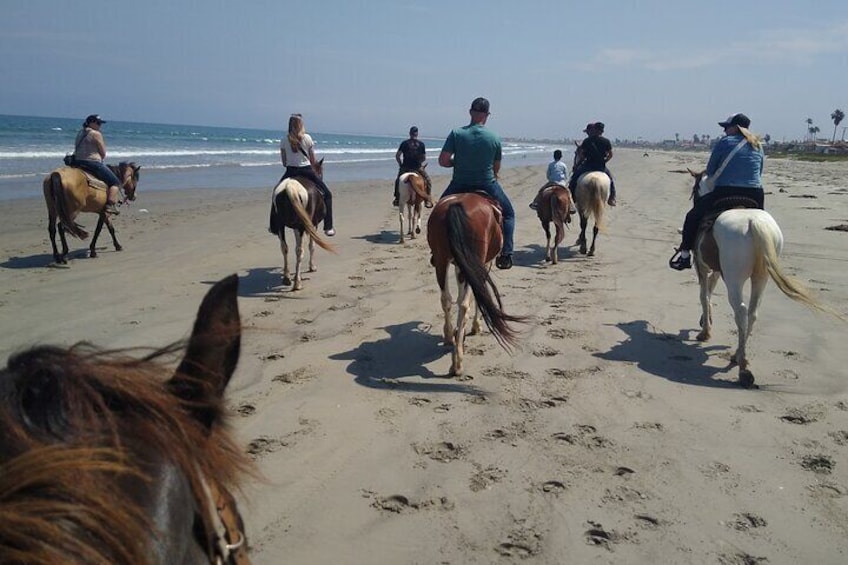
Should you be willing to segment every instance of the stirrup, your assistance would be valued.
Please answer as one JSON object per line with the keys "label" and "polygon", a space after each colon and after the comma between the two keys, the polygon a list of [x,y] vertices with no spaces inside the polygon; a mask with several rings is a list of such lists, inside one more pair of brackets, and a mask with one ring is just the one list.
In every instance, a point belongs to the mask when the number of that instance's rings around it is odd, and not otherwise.
{"label": "stirrup", "polygon": [[677,248],[675,248],[675,251],[668,263],[670,268],[681,271],[687,269],[692,268],[691,259],[691,252],[689,257],[684,258],[680,256],[681,251]]}
{"label": "stirrup", "polygon": [[537,201],[534,200],[534,201],[529,204],[529,207],[534,210],[537,210],[539,205]]}

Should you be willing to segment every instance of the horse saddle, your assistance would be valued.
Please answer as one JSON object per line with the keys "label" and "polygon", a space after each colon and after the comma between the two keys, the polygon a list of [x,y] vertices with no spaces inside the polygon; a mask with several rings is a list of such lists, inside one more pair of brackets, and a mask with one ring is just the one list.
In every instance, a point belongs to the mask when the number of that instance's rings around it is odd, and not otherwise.
{"label": "horse saddle", "polygon": [[83,174],[89,187],[96,190],[106,191],[108,187],[106,183],[96,177],[86,170],[80,167],[75,167],[69,166],[68,168],[74,169],[78,171]]}
{"label": "horse saddle", "polygon": [[728,196],[716,200],[712,207],[705,215],[699,225],[696,247],[700,260],[706,264],[711,270],[720,272],[719,254],[718,247],[713,234],[714,223],[721,213],[731,209],[742,209],[759,208],[757,201],[751,198],[742,196]]}

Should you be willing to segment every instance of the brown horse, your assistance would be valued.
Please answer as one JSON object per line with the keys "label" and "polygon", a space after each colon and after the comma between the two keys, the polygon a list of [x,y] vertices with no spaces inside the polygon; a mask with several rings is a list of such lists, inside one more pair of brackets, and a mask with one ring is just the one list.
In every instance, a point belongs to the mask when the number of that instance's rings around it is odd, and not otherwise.
{"label": "brown horse", "polygon": [[[98,213],[98,222],[89,249],[89,257],[97,257],[96,242],[105,223],[110,234],[116,251],[121,251],[122,247],[119,243],[110,217],[105,212],[108,186],[78,168],[62,167],[48,174],[43,181],[43,192],[48,211],[48,230],[55,261],[60,264],[66,264],[69,251],[65,231],[82,240],[88,239],[89,233],[74,220],[80,212]],[[135,200],[140,168],[136,163],[121,162],[118,166],[108,165],[121,182],[120,188],[124,191],[126,200]],[[56,241],[56,231],[57,223],[62,246],[62,254],[58,251]]]}
{"label": "brown horse", "polygon": [[421,232],[422,203],[427,202],[432,208],[432,197],[427,192],[426,182],[421,174],[413,172],[402,173],[399,179],[399,210],[400,236],[399,243],[404,243],[404,203],[406,206],[409,230],[407,232],[411,239],[415,239],[417,234]]}
{"label": "brown horse", "polygon": [[[576,207],[580,218],[580,233],[577,243],[581,254],[594,255],[596,247],[596,239],[599,231],[603,229],[603,218],[610,187],[610,177],[604,172],[593,171],[582,174],[578,179],[575,192]],[[587,252],[586,230],[588,225],[588,220],[594,218],[592,243]]]}
{"label": "brown horse", "polygon": [[[309,236],[309,259],[308,272],[317,271],[314,260],[314,247],[316,242],[323,249],[334,252],[334,247],[320,237],[316,226],[323,220],[325,213],[324,201],[314,183],[308,179],[300,177],[283,179],[274,189],[272,197],[272,224],[277,227],[284,262],[283,285],[292,285],[290,275],[287,244],[284,231],[287,226],[295,233],[295,273],[292,290],[302,290],[301,266],[304,254],[303,241],[304,232]],[[316,174],[321,178],[323,173],[323,158],[317,164]]]}
{"label": "brown horse", "polygon": [[233,275],[215,284],[202,301],[182,363],[169,379],[164,361],[179,350],[174,345],[136,360],[122,352],[104,352],[82,343],[67,349],[42,345],[11,356],[0,374],[0,521],[0,563],[163,563],[248,563],[247,545],[240,514],[230,491],[254,468],[225,426],[223,394],[238,361],[241,331],[237,301],[238,278]]}
{"label": "brown horse", "polygon": [[[429,218],[427,236],[432,255],[431,264],[435,267],[437,282],[441,290],[441,303],[445,318],[443,332],[445,345],[454,345],[450,375],[463,375],[464,343],[473,294],[477,307],[474,315],[470,333],[474,334],[480,331],[479,317],[481,313],[486,324],[500,345],[508,351],[517,341],[517,333],[508,322],[524,322],[523,317],[509,315],[504,312],[500,294],[490,275],[491,264],[500,252],[503,242],[500,209],[487,196],[477,193],[463,193],[444,197],[435,206]],[[452,262],[455,266],[458,289],[457,304],[458,311],[456,330],[451,326],[451,306],[452,300],[447,282],[448,268]]]}
{"label": "brown horse", "polygon": [[[557,184],[550,183],[542,189],[538,198],[537,214],[546,235],[545,261],[551,261],[553,265],[558,263],[558,248],[564,238],[564,232],[565,224],[571,223],[571,208],[572,202],[570,190]],[[553,245],[551,245],[551,236],[550,225],[552,221],[555,228],[555,236]]]}

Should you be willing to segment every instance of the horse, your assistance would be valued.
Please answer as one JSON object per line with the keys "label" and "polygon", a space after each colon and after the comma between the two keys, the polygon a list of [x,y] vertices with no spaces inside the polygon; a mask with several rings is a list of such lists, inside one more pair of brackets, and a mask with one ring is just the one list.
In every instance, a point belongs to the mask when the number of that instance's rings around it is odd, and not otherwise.
{"label": "horse", "polygon": [[[427,238],[431,253],[431,265],[435,267],[436,279],[441,291],[441,303],[445,318],[443,332],[445,344],[453,346],[450,376],[459,376],[463,374],[464,343],[473,294],[476,304],[470,334],[480,333],[479,317],[481,313],[486,324],[500,345],[509,352],[517,342],[518,334],[509,322],[526,322],[524,317],[510,315],[504,312],[500,294],[490,275],[491,265],[500,252],[503,242],[501,222],[501,212],[494,202],[484,195],[476,193],[462,193],[444,197],[435,205],[429,218]],[[448,267],[454,263],[458,289],[456,330],[451,325],[451,308],[452,300],[447,282]]]}
{"label": "horse", "polygon": [[[603,217],[608,198],[610,186],[610,178],[605,172],[591,171],[581,175],[577,182],[575,193],[576,206],[580,221],[580,234],[576,243],[579,247],[580,254],[594,256],[596,247],[596,240],[598,232],[603,229]],[[592,244],[587,250],[586,230],[590,218],[594,219]]]}
{"label": "horse", "polygon": [[400,186],[399,190],[400,198],[399,203],[400,243],[404,243],[404,203],[406,207],[409,228],[408,234],[413,240],[421,231],[421,219],[422,203],[427,202],[432,208],[432,197],[427,193],[426,182],[421,173],[407,172],[400,175],[399,180]]}
{"label": "horse", "polygon": [[[84,241],[90,234],[74,220],[80,212],[98,213],[98,221],[89,249],[89,257],[97,258],[96,243],[104,224],[110,233],[115,251],[122,251],[122,247],[118,241],[111,219],[105,212],[108,187],[102,182],[78,168],[62,167],[51,172],[43,181],[43,192],[48,212],[48,228],[54,259],[57,264],[67,264],[68,246],[65,231]],[[136,197],[136,191],[139,178],[140,166],[132,162],[121,162],[118,166],[108,165],[121,182],[120,187],[125,195],[125,200],[133,201]],[[56,241],[57,222],[63,252],[58,251]]]}
{"label": "horse", "polygon": [[[840,316],[818,302],[801,283],[783,273],[778,259],[784,244],[783,233],[775,220],[767,211],[756,208],[725,208],[739,204],[728,199],[727,203],[717,202],[718,214],[709,214],[701,224],[693,251],[695,267],[700,285],[701,318],[699,323],[701,330],[695,338],[699,341],[709,341],[712,330],[712,311],[711,298],[719,277],[723,278],[727,291],[727,298],[733,310],[737,329],[738,345],[731,361],[738,366],[738,383],[747,389],[755,386],[747,350],[747,343],[754,325],[763,293],[770,277],[786,297],[810,307]],[[701,183],[704,173],[687,170],[695,180],[691,197],[696,201],[707,193]],[[747,305],[744,299],[744,284],[750,279],[750,295]]]}
{"label": "horse", "polygon": [[[272,213],[274,217],[273,223],[277,226],[279,239],[284,260],[283,285],[291,285],[294,291],[302,289],[301,267],[304,255],[303,238],[305,232],[309,237],[309,258],[308,271],[313,273],[317,270],[314,259],[315,242],[325,250],[335,252],[334,247],[320,237],[316,226],[323,220],[325,212],[324,201],[314,183],[304,177],[292,177],[280,181],[273,191],[272,198]],[[287,226],[295,233],[295,271],[293,282],[290,275],[287,244],[284,231]],[[317,164],[316,173],[321,179],[323,174],[323,158]]]}
{"label": "horse", "polygon": [[243,564],[249,562],[242,519],[231,492],[244,477],[256,474],[253,465],[224,424],[224,392],[238,362],[241,332],[237,300],[238,278],[234,274],[214,285],[202,301],[182,361],[173,374],[163,363],[180,350],[178,344],[154,351],[139,360],[125,351],[103,351],[83,342],[68,348],[39,345],[12,355],[0,373],[0,531],[0,563],[188,563]]}
{"label": "horse", "polygon": [[[558,263],[558,248],[564,238],[564,232],[565,224],[571,223],[571,208],[572,202],[570,190],[557,184],[549,183],[542,188],[542,192],[538,200],[539,204],[536,211],[546,236],[545,260],[555,265]],[[552,221],[555,229],[555,236],[553,245],[551,245],[551,236],[550,225]]]}

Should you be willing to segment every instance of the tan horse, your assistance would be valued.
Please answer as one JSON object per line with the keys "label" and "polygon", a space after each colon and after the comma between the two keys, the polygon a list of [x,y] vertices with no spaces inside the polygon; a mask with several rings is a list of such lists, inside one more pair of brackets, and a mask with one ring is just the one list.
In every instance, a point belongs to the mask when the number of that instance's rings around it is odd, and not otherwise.
{"label": "tan horse", "polygon": [[[105,212],[107,197],[107,185],[78,168],[62,167],[48,174],[43,181],[43,192],[48,212],[48,229],[55,262],[61,264],[66,264],[69,251],[65,231],[82,240],[86,240],[90,234],[74,220],[80,212],[98,213],[98,222],[89,249],[89,257],[97,257],[96,248],[97,239],[105,223],[110,234],[116,251],[121,251],[122,247],[117,240],[115,231],[110,218]],[[109,165],[120,181],[126,200],[135,200],[140,168],[136,163],[121,162],[117,167]],[[56,237],[57,222],[62,246],[61,255],[57,248]]]}
{"label": "tan horse", "polygon": [[[293,177],[282,180],[274,189],[272,196],[273,225],[277,226],[279,239],[284,260],[283,285],[292,285],[293,291],[302,289],[301,267],[304,255],[303,236],[305,232],[309,238],[309,260],[308,271],[313,272],[317,270],[314,259],[315,243],[327,251],[335,252],[334,247],[321,238],[316,227],[324,218],[325,210],[323,198],[312,181],[302,177]],[[288,247],[285,237],[285,227],[291,228],[295,235],[295,271],[293,281],[290,275],[288,256]],[[323,158],[317,164],[316,174],[321,178],[323,171]]]}
{"label": "tan horse", "polygon": [[[546,234],[545,260],[557,265],[558,261],[558,248],[564,238],[564,232],[565,224],[571,223],[571,194],[568,188],[554,183],[550,183],[541,189],[538,199],[537,215]],[[552,221],[555,228],[555,236],[553,245],[551,245],[551,236],[550,225]]]}
{"label": "tan horse", "polygon": [[[591,256],[595,255],[597,233],[603,229],[603,218],[610,187],[610,178],[605,172],[592,171],[582,174],[578,179],[575,192],[576,205],[580,220],[580,234],[577,242],[581,254]],[[592,217],[594,221],[593,230],[593,237],[591,245],[587,250],[586,230],[589,221]]]}
{"label": "tan horse", "polygon": [[406,213],[408,220],[408,234],[413,240],[421,231],[422,204],[427,201],[432,208],[432,197],[427,193],[426,182],[420,173],[408,172],[402,174],[399,179],[400,186],[399,191],[400,198],[399,203],[400,243],[404,243],[404,203],[406,207]]}
{"label": "tan horse", "polygon": [[[437,282],[441,291],[441,304],[445,317],[443,331],[445,345],[453,345],[452,361],[450,375],[463,375],[464,343],[473,299],[477,306],[472,320],[470,334],[480,333],[479,317],[480,313],[496,340],[508,351],[518,342],[518,333],[510,326],[510,322],[526,322],[524,317],[510,315],[504,312],[500,294],[490,274],[491,265],[500,252],[503,242],[500,208],[486,196],[478,193],[462,193],[443,197],[435,206],[429,218],[427,238],[432,253],[431,264],[435,267]],[[458,290],[457,303],[457,322],[455,331],[451,322],[452,299],[448,285],[448,272],[451,262],[455,267]]]}

